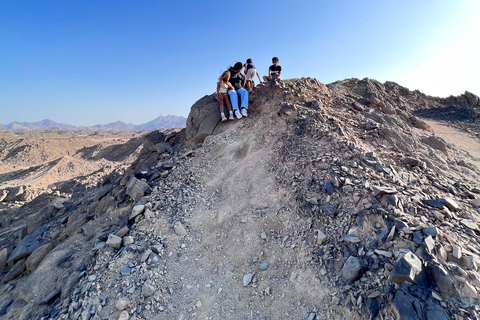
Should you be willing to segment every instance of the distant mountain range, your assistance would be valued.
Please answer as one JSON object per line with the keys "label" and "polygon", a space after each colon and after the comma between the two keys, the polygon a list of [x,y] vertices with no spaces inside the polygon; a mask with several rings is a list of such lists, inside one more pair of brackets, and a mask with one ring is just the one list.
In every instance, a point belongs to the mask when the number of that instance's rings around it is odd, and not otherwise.
{"label": "distant mountain range", "polygon": [[14,122],[4,125],[0,124],[0,132],[2,128],[7,130],[16,132],[20,131],[47,130],[55,128],[66,130],[78,130],[89,129],[99,131],[108,131],[112,130],[129,131],[137,131],[161,129],[166,129],[182,127],[186,127],[186,118],[179,116],[167,115],[169,116],[160,116],[149,122],[139,125],[127,124],[121,121],[116,122],[103,125],[87,126],[89,127],[71,125],[59,123],[47,119],[37,122]]}

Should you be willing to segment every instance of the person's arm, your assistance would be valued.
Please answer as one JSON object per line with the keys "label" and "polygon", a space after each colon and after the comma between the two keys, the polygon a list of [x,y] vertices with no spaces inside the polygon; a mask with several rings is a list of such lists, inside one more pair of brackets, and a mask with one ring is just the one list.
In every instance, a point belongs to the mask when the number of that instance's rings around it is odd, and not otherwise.
{"label": "person's arm", "polygon": [[230,90],[235,90],[235,89],[231,83],[229,82],[227,82],[227,86],[228,86]]}
{"label": "person's arm", "polygon": [[269,67],[268,76],[269,77],[271,77],[271,70],[272,72],[271,67]]}
{"label": "person's arm", "polygon": [[220,80],[217,84],[217,92],[218,96],[221,96],[220,89],[220,85],[221,87]]}
{"label": "person's arm", "polygon": [[281,75],[281,66],[279,72],[278,70],[278,74],[277,78],[280,79]]}
{"label": "person's arm", "polygon": [[255,70],[257,76],[259,80],[259,84],[263,83],[262,82],[262,81],[259,74],[257,70]]}

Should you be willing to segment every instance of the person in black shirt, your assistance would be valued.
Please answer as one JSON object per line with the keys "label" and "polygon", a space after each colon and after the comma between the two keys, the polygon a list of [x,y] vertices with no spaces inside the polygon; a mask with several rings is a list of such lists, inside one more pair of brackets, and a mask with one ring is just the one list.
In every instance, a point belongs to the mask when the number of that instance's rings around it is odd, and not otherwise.
{"label": "person in black shirt", "polygon": [[268,76],[264,76],[263,79],[265,81],[270,81],[278,79],[280,79],[282,69],[280,65],[278,65],[279,61],[280,60],[276,57],[273,57],[272,59],[272,63],[273,63],[269,68],[269,72]]}
{"label": "person in black shirt", "polygon": [[[230,74],[231,72],[230,82],[233,86],[235,90],[229,90],[228,93],[236,117],[239,119],[243,116],[247,117],[248,101],[248,93],[244,86],[246,81],[245,77],[242,73],[243,66],[241,62],[237,62],[234,66],[229,68]],[[240,105],[241,113],[239,110],[239,104],[238,97],[240,97]]]}

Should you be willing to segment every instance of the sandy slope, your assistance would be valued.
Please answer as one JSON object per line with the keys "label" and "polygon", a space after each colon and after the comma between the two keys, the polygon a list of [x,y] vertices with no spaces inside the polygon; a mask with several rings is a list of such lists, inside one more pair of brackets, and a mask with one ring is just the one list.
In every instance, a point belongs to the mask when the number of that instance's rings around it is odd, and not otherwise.
{"label": "sandy slope", "polygon": [[433,121],[426,121],[431,127],[434,131],[436,135],[444,139],[446,142],[456,146],[456,147],[465,151],[468,155],[469,161],[473,163],[480,168],[480,144],[477,138],[463,131],[458,130],[453,127],[445,125],[439,122]]}

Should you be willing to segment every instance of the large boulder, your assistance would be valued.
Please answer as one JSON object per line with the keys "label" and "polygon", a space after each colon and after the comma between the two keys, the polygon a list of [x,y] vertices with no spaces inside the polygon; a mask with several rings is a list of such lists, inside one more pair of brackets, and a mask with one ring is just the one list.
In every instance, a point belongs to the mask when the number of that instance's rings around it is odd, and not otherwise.
{"label": "large boulder", "polygon": [[186,142],[202,143],[207,136],[220,133],[226,128],[226,123],[221,122],[218,103],[213,94],[205,96],[197,101],[191,108],[187,121],[186,128]]}

